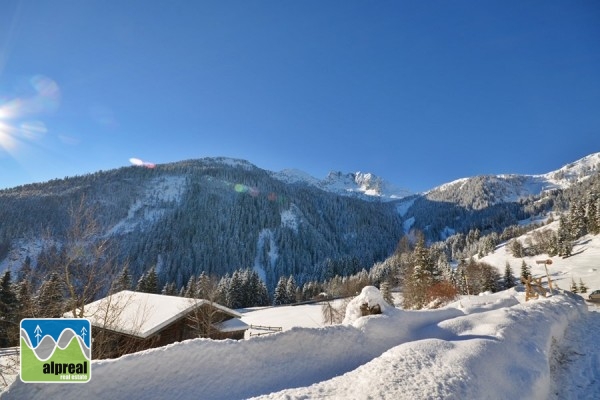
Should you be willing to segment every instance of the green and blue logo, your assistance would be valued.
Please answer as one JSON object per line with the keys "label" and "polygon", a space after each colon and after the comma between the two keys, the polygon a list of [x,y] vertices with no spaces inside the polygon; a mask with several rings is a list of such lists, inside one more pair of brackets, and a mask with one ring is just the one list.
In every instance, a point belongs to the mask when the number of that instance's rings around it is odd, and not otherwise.
{"label": "green and blue logo", "polygon": [[91,379],[91,325],[88,319],[61,318],[49,319],[22,319],[20,326],[20,379],[24,382],[86,383]]}

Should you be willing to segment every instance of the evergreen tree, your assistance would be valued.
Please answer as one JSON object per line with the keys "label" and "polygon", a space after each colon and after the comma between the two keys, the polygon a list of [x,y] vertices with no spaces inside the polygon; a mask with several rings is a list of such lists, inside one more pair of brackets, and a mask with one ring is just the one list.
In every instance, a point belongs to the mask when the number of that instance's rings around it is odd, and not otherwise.
{"label": "evergreen tree", "polygon": [[158,277],[154,266],[149,271],[141,276],[136,287],[136,291],[154,294],[159,294],[158,281]]}
{"label": "evergreen tree", "polygon": [[7,269],[0,281],[0,347],[14,346],[18,341],[17,339],[19,330],[18,311],[18,300],[11,279],[11,271]]}
{"label": "evergreen tree", "polygon": [[197,294],[198,298],[203,299],[209,299],[213,297],[211,293],[213,286],[209,277],[203,270],[197,280]]}
{"label": "evergreen tree", "polygon": [[571,287],[570,285],[570,290],[571,292],[576,294],[579,293],[579,289],[574,279],[572,277]]}
{"label": "evergreen tree", "polygon": [[596,235],[596,234],[600,233],[600,227],[599,222],[597,217],[598,213],[598,209],[597,208],[598,204],[597,199],[593,196],[588,196],[586,213],[587,223],[587,231],[592,234]]}
{"label": "evergreen tree", "polygon": [[389,305],[394,306],[394,302],[391,291],[390,286],[388,281],[383,281],[381,284],[380,290],[383,298]]}
{"label": "evergreen tree", "polygon": [[524,260],[522,260],[521,269],[520,278],[522,282],[526,281],[528,277],[531,277],[531,268],[526,264]]}
{"label": "evergreen tree", "polygon": [[17,283],[16,289],[18,302],[18,320],[25,318],[33,318],[37,316],[37,312],[33,296],[32,285],[26,278]]}
{"label": "evergreen tree", "polygon": [[244,306],[244,302],[243,283],[241,274],[239,270],[235,270],[231,278],[228,293],[228,301],[229,307],[234,308],[240,308]]}
{"label": "evergreen tree", "polygon": [[188,281],[187,286],[186,284],[185,292],[184,296],[187,298],[198,298],[198,290],[196,277],[193,274]]}
{"label": "evergreen tree", "polygon": [[174,282],[170,282],[170,283],[165,284],[160,294],[172,296],[176,296],[177,294],[177,290],[176,286]]}
{"label": "evergreen tree", "polygon": [[279,280],[275,289],[273,303],[275,305],[280,305],[287,304],[287,280],[284,276],[280,276]]}
{"label": "evergreen tree", "polygon": [[119,292],[123,290],[131,290],[132,286],[132,279],[127,265],[125,265],[117,278],[117,280],[113,288],[113,292],[115,293]]}
{"label": "evergreen tree", "polygon": [[583,294],[588,292],[588,288],[584,283],[580,277],[579,281],[578,292]]}
{"label": "evergreen tree", "polygon": [[46,281],[44,281],[40,287],[36,300],[36,308],[38,311],[40,318],[59,318],[64,314],[65,310],[65,293],[64,295],[65,288],[58,274],[53,272]]}
{"label": "evergreen tree", "polygon": [[507,260],[505,267],[505,269],[503,281],[503,285],[504,289],[509,289],[515,286],[516,286],[516,281],[511,267],[508,261]]}
{"label": "evergreen tree", "polygon": [[571,230],[567,221],[564,215],[560,220],[558,229],[557,234],[557,247],[558,255],[564,258],[569,257],[572,253],[572,247],[573,249],[572,241]]}
{"label": "evergreen tree", "polygon": [[286,283],[286,303],[288,304],[296,302],[296,298],[297,286],[295,279],[293,275],[291,275],[288,279]]}
{"label": "evergreen tree", "polygon": [[587,234],[587,219],[585,214],[585,210],[582,203],[579,201],[572,201],[569,216],[570,236],[575,240],[586,234]]}

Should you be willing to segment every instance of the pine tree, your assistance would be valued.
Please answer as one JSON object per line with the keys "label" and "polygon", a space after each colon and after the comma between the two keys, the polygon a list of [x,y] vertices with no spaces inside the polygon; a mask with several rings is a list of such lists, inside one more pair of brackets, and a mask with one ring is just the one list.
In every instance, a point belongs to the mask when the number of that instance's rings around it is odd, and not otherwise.
{"label": "pine tree", "polygon": [[147,273],[143,274],[138,281],[136,288],[136,291],[154,294],[159,294],[158,281],[158,277],[156,272],[155,267],[152,267]]}
{"label": "pine tree", "polygon": [[295,279],[292,274],[288,279],[286,285],[286,302],[287,304],[296,302],[296,297],[297,287]]}
{"label": "pine tree", "polygon": [[531,271],[530,267],[526,264],[524,260],[523,259],[521,266],[521,271],[520,278],[523,283],[525,281],[528,280],[526,279],[531,277]]}
{"label": "pine tree", "polygon": [[574,201],[571,206],[569,214],[570,236],[575,240],[586,234],[587,234],[587,219],[585,214],[585,210],[583,206],[580,201]]}
{"label": "pine tree", "polygon": [[160,294],[172,296],[176,296],[177,294],[177,290],[176,286],[174,282],[170,282],[170,283],[165,284]]}
{"label": "pine tree", "polygon": [[389,305],[394,306],[394,302],[390,288],[389,282],[386,280],[381,283],[381,285],[380,290],[383,298]]}
{"label": "pine tree", "polygon": [[18,311],[18,300],[11,279],[11,271],[7,269],[0,281],[0,347],[14,346],[18,341],[17,339],[19,330]]}
{"label": "pine tree", "polygon": [[578,287],[574,279],[572,278],[571,286],[570,287],[570,291],[573,293],[577,293],[579,292]]}
{"label": "pine tree", "polygon": [[280,276],[279,280],[275,289],[273,303],[275,305],[280,305],[287,304],[287,280],[284,276]]}
{"label": "pine tree", "polygon": [[583,294],[588,292],[588,288],[584,283],[580,277],[579,282],[578,292]]}
{"label": "pine tree", "polygon": [[196,278],[193,274],[188,281],[188,282],[185,288],[185,292],[184,296],[187,298],[197,298],[199,293],[198,292],[197,282]]}
{"label": "pine tree", "polygon": [[243,291],[243,283],[241,274],[239,270],[235,270],[231,278],[228,293],[228,301],[229,307],[234,308],[240,308],[244,306],[243,301],[244,294]]}
{"label": "pine tree", "polygon": [[30,283],[27,279],[24,279],[16,284],[16,291],[18,303],[18,319],[20,320],[24,318],[33,318],[37,316],[37,312],[34,301],[32,287]]}
{"label": "pine tree", "polygon": [[196,281],[197,290],[197,294],[198,298],[203,299],[210,299],[215,296],[210,293],[213,286],[209,277],[203,270]]}
{"label": "pine tree", "polygon": [[46,281],[44,281],[40,287],[36,300],[36,307],[39,313],[39,318],[57,318],[62,316],[65,311],[65,293],[64,295],[65,288],[58,274],[53,272]]}
{"label": "pine tree", "polygon": [[560,220],[558,229],[557,234],[557,247],[558,255],[564,258],[571,256],[573,246],[572,242],[571,229],[568,222],[564,216]]}
{"label": "pine tree", "polygon": [[504,289],[509,289],[515,286],[516,286],[516,282],[512,269],[510,265],[507,260],[505,267],[504,277],[503,281],[503,285]]}
{"label": "pine tree", "polygon": [[598,213],[597,205],[598,207],[597,199],[593,196],[589,196],[587,202],[586,216],[587,218],[587,231],[592,234],[596,235],[596,234],[600,233],[600,225],[597,223],[599,222],[597,217]]}
{"label": "pine tree", "polygon": [[119,292],[123,290],[131,290],[132,286],[132,279],[127,265],[125,265],[118,277],[116,282],[114,285],[113,289],[113,293],[115,293]]}

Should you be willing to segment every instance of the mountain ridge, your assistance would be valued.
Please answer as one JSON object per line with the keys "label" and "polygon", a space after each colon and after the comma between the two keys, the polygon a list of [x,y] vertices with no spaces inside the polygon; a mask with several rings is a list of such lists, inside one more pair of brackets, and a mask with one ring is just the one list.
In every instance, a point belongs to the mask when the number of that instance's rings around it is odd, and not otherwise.
{"label": "mountain ridge", "polygon": [[145,168],[133,166],[3,190],[0,194],[0,269],[16,269],[29,257],[34,267],[43,269],[59,256],[69,228],[70,206],[85,201],[85,207],[94,210],[100,230],[99,237],[110,240],[114,247],[119,263],[128,263],[135,280],[154,265],[162,283],[173,282],[180,288],[192,276],[204,272],[221,276],[242,268],[251,268],[258,272],[271,291],[280,277],[294,275],[299,283],[359,272],[390,255],[403,235],[413,228],[422,231],[430,242],[442,239],[450,234],[477,229],[482,232],[499,231],[547,209],[551,204],[539,206],[522,201],[556,190],[560,191],[597,174],[600,167],[600,153],[595,153],[553,171],[540,175],[485,175],[454,181],[426,193],[401,196],[401,192],[388,189],[393,186],[373,174],[332,172],[322,181],[296,169],[278,173],[262,169],[245,160],[217,157],[182,161]]}

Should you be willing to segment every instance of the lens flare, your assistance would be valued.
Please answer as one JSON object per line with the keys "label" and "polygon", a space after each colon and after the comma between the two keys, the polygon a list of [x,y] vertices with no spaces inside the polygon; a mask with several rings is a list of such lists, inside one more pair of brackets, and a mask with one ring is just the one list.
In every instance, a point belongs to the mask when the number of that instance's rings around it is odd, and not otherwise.
{"label": "lens flare", "polygon": [[[19,145],[30,143],[41,140],[48,131],[44,122],[38,119],[40,114],[54,113],[60,105],[60,88],[54,80],[42,75],[35,75],[29,79],[29,89],[27,95],[10,97],[4,96],[0,100],[0,149],[12,153],[16,151]],[[39,116],[31,121],[30,116]]]}
{"label": "lens flare", "polygon": [[132,165],[137,166],[149,168],[151,169],[156,167],[154,163],[144,161],[138,158],[133,158],[133,157],[129,159],[129,161]]}

